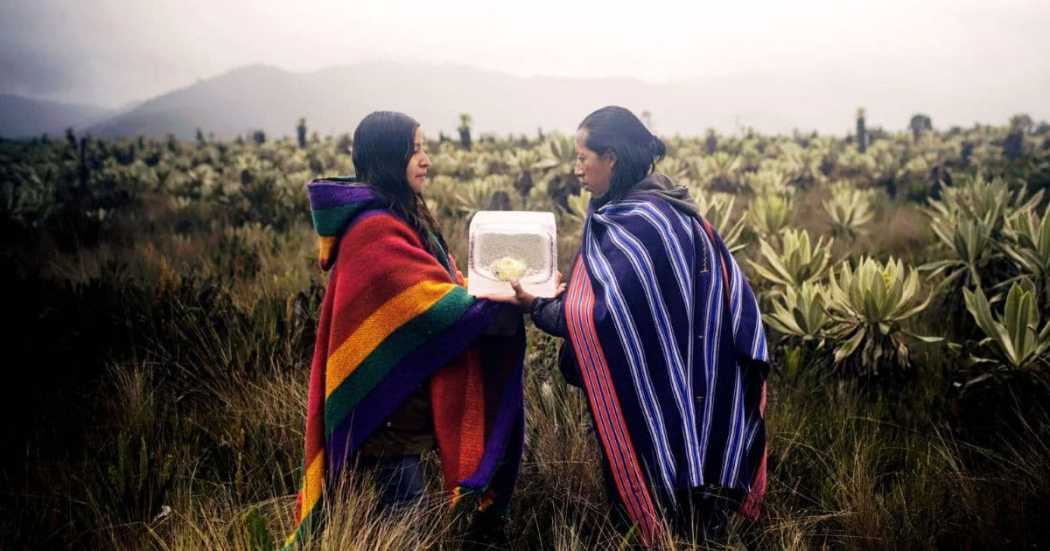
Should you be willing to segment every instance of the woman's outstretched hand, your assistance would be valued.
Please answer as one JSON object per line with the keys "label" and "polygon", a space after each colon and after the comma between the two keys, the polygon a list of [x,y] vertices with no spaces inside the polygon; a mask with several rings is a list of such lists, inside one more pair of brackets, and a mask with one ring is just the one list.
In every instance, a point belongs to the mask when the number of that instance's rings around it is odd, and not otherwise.
{"label": "woman's outstretched hand", "polygon": [[[513,304],[523,309],[526,313],[531,311],[534,301],[536,297],[524,290],[519,280],[511,280],[509,283],[514,291],[514,295],[487,295],[478,298],[504,303]],[[557,274],[557,287],[554,296],[556,298],[563,294],[566,289],[566,285],[562,280],[562,276],[559,271]]]}
{"label": "woman's outstretched hand", "polygon": [[563,280],[563,277],[560,271],[556,271],[556,280],[557,284],[555,293],[553,298],[558,298],[566,291],[567,285]]}
{"label": "woman's outstretched hand", "polygon": [[477,298],[515,305],[523,309],[524,312],[530,312],[535,298],[535,296],[525,291],[518,280],[511,280],[509,283],[514,291],[514,295],[486,295]]}

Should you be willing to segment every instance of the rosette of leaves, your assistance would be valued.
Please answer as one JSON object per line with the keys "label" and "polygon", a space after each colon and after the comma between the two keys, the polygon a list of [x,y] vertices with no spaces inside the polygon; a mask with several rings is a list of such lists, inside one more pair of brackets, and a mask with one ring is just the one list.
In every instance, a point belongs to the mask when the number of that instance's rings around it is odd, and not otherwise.
{"label": "rosette of leaves", "polygon": [[741,157],[741,169],[745,172],[757,172],[768,156],[765,149],[768,145],[768,141],[756,139],[743,140],[736,149],[736,153]]}
{"label": "rosette of leaves", "polygon": [[537,169],[544,172],[542,183],[549,198],[563,209],[567,209],[569,197],[580,194],[581,184],[575,174],[575,164],[576,158],[575,141],[573,137],[554,134],[547,138],[545,158],[535,165]]}
{"label": "rosette of leaves", "polygon": [[825,309],[825,288],[821,283],[807,281],[797,287],[788,287],[777,297],[773,299],[773,312],[762,316],[768,325],[782,335],[796,338],[802,341],[815,341],[823,345],[826,330],[831,319]]}
{"label": "rosette of leaves", "polygon": [[787,227],[790,221],[794,206],[792,198],[777,195],[757,196],[750,204],[748,210],[750,222],[755,232],[764,237],[769,238],[780,234],[781,230]]}
{"label": "rosette of leaves", "polygon": [[545,145],[544,158],[542,162],[541,168],[546,169],[555,169],[554,172],[561,174],[573,174],[576,157],[575,140],[573,137],[559,134],[552,134],[547,139]]}
{"label": "rosette of leaves", "polygon": [[569,211],[566,211],[566,215],[571,219],[581,223],[585,220],[592,195],[587,190],[581,190],[580,194],[567,196]]}
{"label": "rosette of leaves", "polygon": [[1020,273],[1020,275],[1005,282],[1003,286],[1027,277],[1034,281],[1039,291],[1038,295],[1044,308],[1050,303],[1050,216],[1040,216],[1032,209],[1026,209],[1015,214],[1008,222],[1004,232],[1010,238],[1010,242],[998,244],[998,248],[1011,260]]}
{"label": "rosette of leaves", "polygon": [[833,231],[836,235],[847,236],[851,239],[864,232],[863,226],[871,221],[874,217],[871,207],[871,191],[857,189],[849,185],[836,185],[832,191],[832,196],[821,204],[831,219]]}
{"label": "rosette of leaves", "polygon": [[746,218],[746,212],[734,223],[731,218],[735,200],[735,196],[716,193],[703,193],[693,190],[693,195],[701,213],[720,235],[728,250],[733,253],[745,248],[741,238]]}
{"label": "rosette of leaves", "polygon": [[658,171],[666,175],[674,181],[679,182],[689,179],[693,172],[693,167],[689,162],[681,158],[668,156],[663,159],[657,168]]}
{"label": "rosette of leaves", "polygon": [[746,179],[748,187],[754,195],[758,197],[772,195],[779,195],[787,197],[795,194],[797,188],[790,186],[790,179],[782,167],[780,163],[772,162],[767,160],[760,169],[756,172],[749,174]]}
{"label": "rosette of leaves", "polygon": [[858,152],[852,149],[847,149],[840,154],[838,159],[839,171],[839,175],[868,184],[874,183],[874,177],[877,167],[876,160],[871,156],[867,154]]}
{"label": "rosette of leaves", "polygon": [[994,316],[984,292],[979,288],[975,291],[964,290],[966,306],[978,326],[986,337],[978,345],[990,353],[990,357],[970,357],[969,367],[988,368],[967,382],[966,387],[994,378],[1001,378],[1019,374],[1029,374],[1045,388],[1050,389],[1050,382],[1046,374],[1046,368],[1050,362],[1050,323],[1041,324],[1036,288],[1031,280],[1024,278],[1012,284],[1006,298],[1002,316]]}
{"label": "rosette of leaves", "polygon": [[872,177],[875,184],[885,187],[892,195],[896,190],[898,174],[903,166],[903,155],[893,142],[886,140],[881,140],[873,143],[867,154],[874,159],[874,167],[872,171]]}
{"label": "rosette of leaves", "polygon": [[486,209],[494,193],[498,191],[510,191],[504,177],[496,176],[491,176],[481,179],[475,179],[463,185],[458,187],[454,195],[457,205],[457,210],[461,216],[468,218],[478,211]]}
{"label": "rosette of leaves", "polygon": [[694,189],[702,189],[707,182],[704,180],[706,173],[706,165],[703,157],[698,154],[684,159],[688,167],[688,177],[682,180],[684,183]]}
{"label": "rosette of leaves", "polygon": [[932,189],[927,181],[927,177],[936,160],[933,156],[927,153],[913,156],[908,159],[895,175],[896,191],[902,193],[909,199],[919,201],[923,200],[931,193]]}
{"label": "rosette of leaves", "polygon": [[[1042,191],[1026,198],[1023,190],[1012,191],[1000,180],[988,182],[978,178],[955,188],[945,188],[943,198],[939,200],[930,200],[927,212],[931,219],[930,224],[940,243],[952,253],[952,261],[962,261],[973,269],[968,283],[971,287],[983,284],[989,275],[986,265],[1001,255],[994,245],[1007,240],[1007,220],[1012,220],[1020,213],[1033,211],[1042,198]],[[932,263],[939,267],[941,263]]]}
{"label": "rosette of leaves", "polygon": [[540,161],[539,153],[534,149],[518,149],[504,153],[506,163],[509,168],[514,179],[514,190],[522,197],[523,201],[527,201],[532,191],[536,184],[536,173],[540,170],[537,166]]}
{"label": "rosette of leaves", "polygon": [[820,280],[829,272],[833,239],[826,241],[822,236],[812,244],[808,230],[789,229],[783,230],[781,249],[780,253],[764,239],[759,241],[761,264],[748,259],[749,263],[763,279],[787,288],[797,288],[806,283]]}
{"label": "rosette of leaves", "polygon": [[197,200],[204,198],[210,199],[214,197],[217,190],[221,192],[221,187],[217,186],[219,178],[219,174],[210,165],[204,164],[199,164],[186,173],[185,184],[180,196],[187,197]]}
{"label": "rosette of leaves", "polygon": [[269,224],[280,230],[285,229],[292,220],[297,218],[299,211],[292,211],[288,209],[287,205],[291,204],[290,197],[294,189],[288,185],[285,175],[275,169],[271,163],[263,162],[260,170],[252,179],[241,187],[241,195],[247,201],[242,203],[243,208],[233,214],[236,223],[259,222]]}
{"label": "rosette of leaves", "polygon": [[730,192],[736,192],[741,191],[741,158],[723,151],[719,151],[703,159],[700,179],[707,184],[708,188],[715,191]]}
{"label": "rosette of leaves", "polygon": [[46,226],[63,206],[58,202],[56,187],[53,180],[40,178],[35,172],[29,170],[25,181],[17,182],[10,180],[3,180],[4,213],[5,219],[11,220],[22,229],[39,228]]}
{"label": "rosette of leaves", "polygon": [[982,408],[995,410],[1003,403],[1013,404],[1023,416],[1033,405],[1042,401],[1050,390],[1050,375],[1047,370],[1050,359],[1050,322],[1041,324],[1035,285],[1028,277],[1012,283],[1004,301],[1002,315],[994,315],[982,289],[974,291],[965,290],[966,307],[982,335],[981,341],[967,341],[967,346],[953,345],[953,349],[964,352],[963,361],[954,385],[961,397],[979,401]]}
{"label": "rosette of leaves", "polygon": [[836,273],[833,269],[828,283],[827,308],[832,320],[828,335],[839,343],[835,350],[834,361],[844,367],[846,372],[871,382],[897,379],[910,371],[911,362],[904,336],[909,336],[925,342],[939,342],[940,338],[915,335],[902,328],[902,323],[925,309],[931,298],[922,299],[918,273],[892,258],[884,264],[864,256],[854,269],[847,263]]}
{"label": "rosette of leaves", "polygon": [[825,288],[821,284],[807,281],[797,288],[790,286],[772,300],[772,312],[762,315],[768,326],[781,335],[783,364],[789,374],[794,375],[803,364],[825,363],[827,356],[824,351],[826,332],[830,319],[825,309]]}
{"label": "rosette of leaves", "polygon": [[476,175],[476,157],[469,152],[458,149],[449,149],[439,153],[436,157],[433,170],[436,175],[448,175],[460,179],[473,179]]}
{"label": "rosette of leaves", "polygon": [[944,227],[950,227],[966,220],[982,220],[988,227],[992,239],[999,239],[1003,230],[1007,219],[1020,211],[1032,209],[1041,202],[1043,194],[1041,190],[1027,198],[1023,189],[1011,190],[1003,181],[998,179],[988,182],[979,177],[957,186],[944,188],[942,199],[930,199],[927,213],[931,219],[931,225],[936,223]]}
{"label": "rosette of leaves", "polygon": [[991,229],[982,219],[969,219],[950,226],[945,219],[936,219],[930,224],[939,242],[948,252],[948,258],[930,262],[920,267],[920,271],[930,271],[930,279],[943,276],[942,286],[950,288],[954,285],[969,288],[981,285],[986,265],[999,255],[990,238]]}
{"label": "rosette of leaves", "polygon": [[808,189],[822,184],[827,180],[822,168],[826,152],[818,148],[804,148],[794,143],[785,143],[781,148],[781,153],[786,170],[792,184],[802,189]]}

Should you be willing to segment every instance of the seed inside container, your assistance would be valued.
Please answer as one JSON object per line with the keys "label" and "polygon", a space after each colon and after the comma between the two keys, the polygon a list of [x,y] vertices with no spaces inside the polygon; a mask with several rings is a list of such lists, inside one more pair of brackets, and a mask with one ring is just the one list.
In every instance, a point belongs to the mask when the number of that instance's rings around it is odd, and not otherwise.
{"label": "seed inside container", "polygon": [[480,275],[493,279],[504,281],[512,279],[522,279],[544,281],[551,271],[551,249],[549,236],[535,233],[479,232],[474,241],[473,259]]}

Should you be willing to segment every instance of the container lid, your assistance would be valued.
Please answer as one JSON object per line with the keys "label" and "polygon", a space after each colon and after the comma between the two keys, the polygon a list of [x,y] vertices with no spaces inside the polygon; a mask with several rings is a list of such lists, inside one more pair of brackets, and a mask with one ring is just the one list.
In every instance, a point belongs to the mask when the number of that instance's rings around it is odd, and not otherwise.
{"label": "container lid", "polygon": [[524,224],[537,225],[552,233],[556,233],[556,220],[553,212],[529,211],[478,211],[471,220],[470,227],[471,233],[479,226],[494,224],[500,225],[507,224]]}

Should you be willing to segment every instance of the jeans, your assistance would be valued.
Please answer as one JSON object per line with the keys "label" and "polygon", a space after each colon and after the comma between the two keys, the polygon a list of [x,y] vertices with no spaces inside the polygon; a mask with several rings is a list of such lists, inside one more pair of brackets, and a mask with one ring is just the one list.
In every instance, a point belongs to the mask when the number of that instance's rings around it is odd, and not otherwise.
{"label": "jeans", "polygon": [[380,492],[380,507],[384,509],[400,509],[423,504],[426,492],[423,469],[420,455],[408,455],[404,456],[372,457],[361,457],[360,465],[370,472],[376,483]]}

